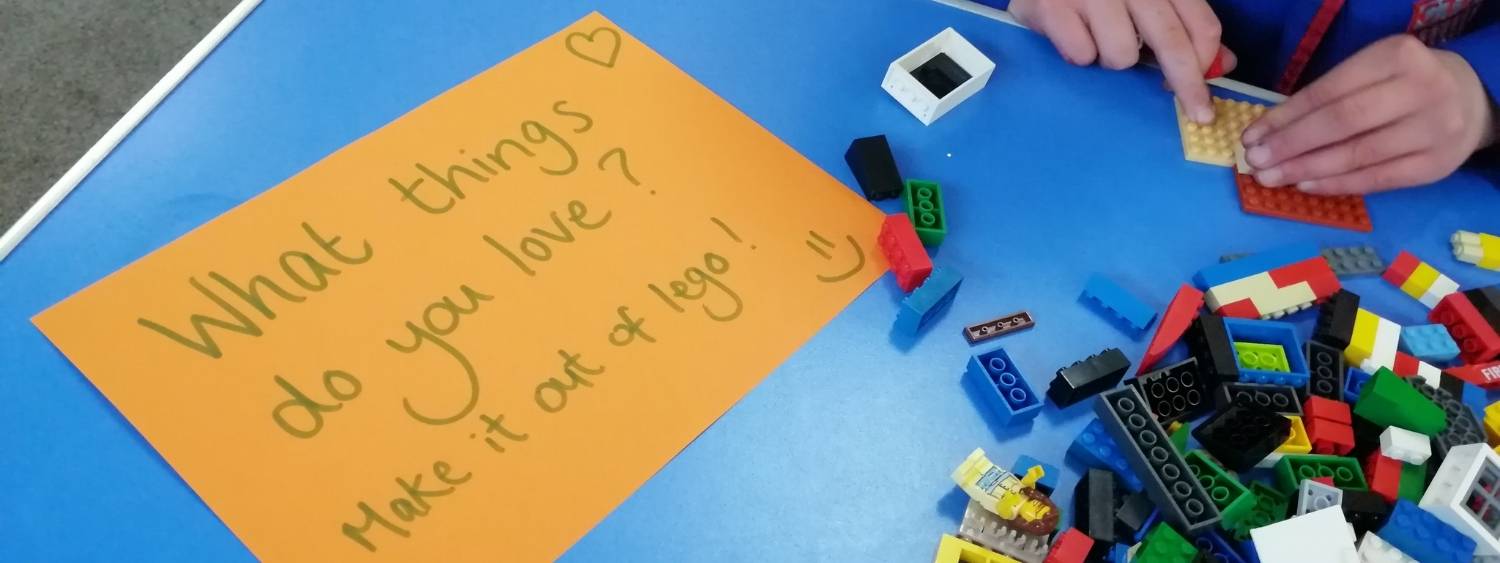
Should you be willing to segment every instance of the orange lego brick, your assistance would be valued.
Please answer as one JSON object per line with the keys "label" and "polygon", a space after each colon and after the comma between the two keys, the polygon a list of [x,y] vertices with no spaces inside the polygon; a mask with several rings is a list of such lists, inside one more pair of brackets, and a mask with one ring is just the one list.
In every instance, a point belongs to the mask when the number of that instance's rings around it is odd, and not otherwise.
{"label": "orange lego brick", "polygon": [[1248,213],[1362,232],[1371,232],[1373,227],[1363,196],[1322,196],[1305,193],[1292,188],[1267,188],[1257,183],[1252,175],[1236,173],[1236,182],[1243,211]]}

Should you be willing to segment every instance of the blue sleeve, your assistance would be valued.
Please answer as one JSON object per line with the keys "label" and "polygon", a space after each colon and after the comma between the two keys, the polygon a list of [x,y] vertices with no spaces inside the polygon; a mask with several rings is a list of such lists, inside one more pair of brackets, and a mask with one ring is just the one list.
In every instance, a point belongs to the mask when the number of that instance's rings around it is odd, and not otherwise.
{"label": "blue sleeve", "polygon": [[[1500,21],[1493,21],[1447,43],[1442,47],[1458,54],[1466,60],[1476,73],[1495,107],[1500,108],[1500,55],[1500,25]],[[1488,167],[1500,169],[1500,148],[1492,147],[1477,157],[1474,161]]]}
{"label": "blue sleeve", "polygon": [[996,8],[1002,10],[1008,10],[1008,5],[1010,0],[974,0],[976,3]]}

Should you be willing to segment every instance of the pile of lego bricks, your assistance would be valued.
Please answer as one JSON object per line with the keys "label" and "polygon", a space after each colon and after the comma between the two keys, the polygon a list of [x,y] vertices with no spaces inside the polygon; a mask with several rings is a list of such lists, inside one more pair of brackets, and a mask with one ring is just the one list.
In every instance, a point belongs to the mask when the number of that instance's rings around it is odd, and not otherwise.
{"label": "pile of lego bricks", "polygon": [[[1226,256],[1180,287],[1159,320],[1156,311],[1102,275],[1088,279],[1081,300],[1131,336],[1157,326],[1135,371],[1123,353],[1114,347],[1057,370],[1042,401],[1003,347],[972,355],[963,376],[1003,430],[1035,417],[1048,401],[1057,409],[1091,400],[1092,417],[1065,454],[1088,469],[1074,485],[1072,507],[1058,507],[1050,502],[1062,460],[1018,459],[1006,470],[977,449],[953,472],[952,479],[972,499],[955,534],[941,537],[936,563],[970,562],[1197,561],[1251,562],[1366,561],[1462,562],[1500,556],[1500,446],[1500,402],[1485,406],[1485,390],[1500,388],[1500,286],[1465,290],[1426,262],[1403,250],[1387,265],[1372,247],[1323,248],[1295,244],[1256,254]],[[1428,309],[1426,324],[1403,326],[1361,306],[1360,296],[1342,287],[1341,278],[1378,275]],[[1500,237],[1462,231],[1452,237],[1455,258],[1490,270],[1500,267]],[[1292,321],[1307,314],[1317,317],[1306,338]],[[965,330],[965,337],[993,332],[983,323]]]}

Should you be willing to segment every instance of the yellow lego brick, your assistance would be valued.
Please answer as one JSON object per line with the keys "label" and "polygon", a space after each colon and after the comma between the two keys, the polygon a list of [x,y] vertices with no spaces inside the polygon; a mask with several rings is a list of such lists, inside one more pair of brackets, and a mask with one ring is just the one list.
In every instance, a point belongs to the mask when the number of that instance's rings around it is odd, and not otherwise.
{"label": "yellow lego brick", "polygon": [[1350,339],[1350,343],[1345,352],[1346,361],[1351,365],[1357,366],[1373,355],[1377,331],[1379,324],[1379,317],[1361,308],[1357,312],[1353,330]]}
{"label": "yellow lego brick", "polygon": [[1458,260],[1491,270],[1500,270],[1500,237],[1485,233],[1478,233],[1460,230],[1454,233],[1450,241],[1452,243],[1454,256]]}
{"label": "yellow lego brick", "polygon": [[1291,433],[1288,439],[1279,447],[1274,451],[1283,454],[1307,454],[1311,452],[1311,443],[1301,416],[1286,416],[1291,422]]}
{"label": "yellow lego brick", "polygon": [[1484,415],[1483,424],[1487,437],[1487,442],[1493,446],[1500,446],[1500,402],[1496,402],[1491,404],[1484,409]]}
{"label": "yellow lego brick", "polygon": [[1021,563],[1012,558],[989,550],[951,535],[944,534],[940,541],[934,563]]}
{"label": "yellow lego brick", "polygon": [[1267,106],[1243,101],[1231,100],[1215,97],[1213,101],[1215,108],[1216,120],[1209,124],[1198,124],[1187,117],[1180,102],[1174,100],[1185,160],[1228,167],[1236,165],[1235,148],[1245,127],[1266,111]]}
{"label": "yellow lego brick", "polygon": [[1420,262],[1415,270],[1400,287],[1401,291],[1414,298],[1420,299],[1433,284],[1442,274],[1425,262]]}

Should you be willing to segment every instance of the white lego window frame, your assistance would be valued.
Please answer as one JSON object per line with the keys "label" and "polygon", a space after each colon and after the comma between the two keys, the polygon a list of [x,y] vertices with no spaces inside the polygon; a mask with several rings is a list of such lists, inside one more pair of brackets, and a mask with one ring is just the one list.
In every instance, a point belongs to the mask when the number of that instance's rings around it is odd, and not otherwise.
{"label": "white lego window frame", "polygon": [[[976,93],[986,85],[996,66],[992,61],[950,26],[905,54],[890,64],[881,86],[915,117],[925,125],[930,124]],[[945,54],[971,76],[961,84],[939,99],[911,73],[938,55]]]}
{"label": "white lego window frame", "polygon": [[1500,456],[1486,444],[1468,444],[1451,448],[1419,503],[1419,507],[1428,511],[1463,534],[1475,540],[1477,545],[1476,557],[1500,557]]}

